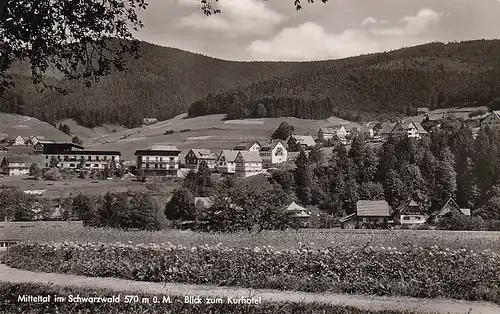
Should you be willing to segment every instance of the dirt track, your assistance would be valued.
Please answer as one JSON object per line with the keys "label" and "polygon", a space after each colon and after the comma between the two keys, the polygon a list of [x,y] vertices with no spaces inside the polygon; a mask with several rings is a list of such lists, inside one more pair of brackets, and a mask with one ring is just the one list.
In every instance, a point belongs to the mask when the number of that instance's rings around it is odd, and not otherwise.
{"label": "dirt track", "polygon": [[114,291],[142,293],[146,294],[211,297],[249,296],[254,297],[262,297],[262,302],[271,301],[288,301],[317,302],[350,305],[362,309],[380,310],[391,309],[408,310],[425,313],[443,313],[500,314],[500,306],[490,303],[453,300],[431,299],[423,299],[396,297],[359,296],[331,294],[316,294],[300,292],[288,292],[273,290],[259,290],[239,288],[169,283],[165,284],[159,283],[133,281],[113,278],[101,278],[49,273],[37,273],[10,268],[4,264],[0,264],[0,281],[16,283],[28,282],[45,284],[50,283],[57,285],[79,287],[93,287],[109,289]]}

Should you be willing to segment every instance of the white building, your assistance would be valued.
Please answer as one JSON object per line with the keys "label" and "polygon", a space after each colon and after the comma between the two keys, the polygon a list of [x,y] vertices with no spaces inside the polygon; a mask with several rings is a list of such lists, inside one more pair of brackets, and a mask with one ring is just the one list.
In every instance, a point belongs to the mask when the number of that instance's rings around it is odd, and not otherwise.
{"label": "white building", "polygon": [[337,137],[341,139],[346,137],[348,133],[347,129],[342,125],[343,126],[337,127],[320,128],[318,132],[318,138],[323,141],[331,140],[335,137]]}
{"label": "white building", "polygon": [[364,126],[359,129],[359,134],[368,138],[372,138],[374,136],[374,132],[373,128],[368,127]]}
{"label": "white building", "polygon": [[192,149],[186,154],[185,159],[185,164],[187,168],[197,170],[202,162],[206,162],[208,169],[215,169],[217,158],[218,157],[208,149],[202,149]]}
{"label": "white building", "polygon": [[263,166],[263,162],[258,151],[246,152],[248,151],[239,151],[237,156],[235,160],[235,172],[237,176],[243,177],[247,177],[260,174],[262,173]]}
{"label": "white building", "polygon": [[29,174],[29,169],[31,164],[27,162],[27,158],[19,156],[7,156],[9,157],[4,157],[0,166],[3,174],[10,176],[23,176]]}
{"label": "white building", "polygon": [[420,138],[427,133],[420,123],[418,123],[411,121],[406,121],[404,122],[398,122],[394,127],[391,132],[392,135],[405,135],[409,137],[410,138]]}
{"label": "white building", "polygon": [[54,159],[58,161],[57,166],[62,169],[80,169],[78,168],[89,169],[104,170],[106,166],[110,167],[114,165],[118,169],[120,160],[121,154],[119,151],[85,151],[82,146],[72,143],[45,143],[43,146],[43,165],[46,169],[51,166]]}
{"label": "white building", "polygon": [[286,147],[284,143],[280,141],[275,141],[275,142],[262,146],[259,152],[261,158],[263,163],[263,168],[267,168],[274,164],[279,164],[287,162],[288,157],[288,153]]}
{"label": "white building", "polygon": [[481,123],[481,127],[484,128],[487,126],[493,129],[500,129],[500,111],[492,111]]}
{"label": "white building", "polygon": [[253,142],[244,142],[237,145],[232,149],[235,151],[248,151],[246,152],[258,151],[260,150],[262,146],[259,142],[255,141],[251,141]]}
{"label": "white building", "polygon": [[218,157],[217,162],[217,171],[220,173],[235,173],[236,171],[236,158],[239,152],[240,151],[228,150],[223,150]]}
{"label": "white building", "polygon": [[412,228],[417,227],[423,224],[427,221],[428,216],[425,212],[415,201],[411,200],[407,200],[398,206],[393,214],[394,225],[399,225],[403,228]]}
{"label": "white building", "polygon": [[15,139],[13,145],[16,146],[22,146],[26,145],[26,141],[22,135],[18,135]]}
{"label": "white building", "polygon": [[134,153],[137,159],[137,169],[143,171],[144,175],[149,176],[154,176],[179,177],[179,165],[180,163],[179,156],[181,152],[176,146],[168,145],[154,145],[144,150],[138,150]]}

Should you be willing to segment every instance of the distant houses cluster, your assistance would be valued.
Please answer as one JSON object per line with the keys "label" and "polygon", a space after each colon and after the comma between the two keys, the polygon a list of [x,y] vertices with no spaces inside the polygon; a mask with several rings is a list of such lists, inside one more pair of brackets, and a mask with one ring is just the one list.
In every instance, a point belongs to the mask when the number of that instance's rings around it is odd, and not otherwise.
{"label": "distant houses cluster", "polygon": [[461,215],[470,216],[471,212],[470,209],[460,208],[457,204],[454,199],[450,198],[429,215],[414,201],[409,199],[401,204],[392,211],[387,201],[379,201],[359,200],[356,204],[355,212],[342,218],[340,221],[342,229],[363,229],[388,228],[394,226],[400,227],[406,229],[418,228],[424,224],[435,224],[446,215],[451,212]]}

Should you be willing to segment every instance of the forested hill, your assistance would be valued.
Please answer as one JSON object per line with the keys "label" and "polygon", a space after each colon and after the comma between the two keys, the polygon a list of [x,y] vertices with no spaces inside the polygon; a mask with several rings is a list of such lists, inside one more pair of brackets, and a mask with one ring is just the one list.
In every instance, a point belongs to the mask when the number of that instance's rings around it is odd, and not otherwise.
{"label": "forested hill", "polygon": [[210,95],[192,104],[189,110],[189,116],[196,116],[217,113],[228,113],[229,118],[293,116],[297,117],[321,119],[333,115],[353,121],[415,113],[417,107],[442,107],[461,106],[469,104],[487,104],[496,97],[500,96],[500,40],[482,40],[448,44],[432,43],[390,52],[324,62],[299,73],[283,77],[264,80],[242,88],[237,88],[214,95]]}
{"label": "forested hill", "polygon": [[192,102],[211,93],[217,93],[238,86],[244,86],[254,82],[281,75],[292,75],[297,71],[309,69],[312,64],[302,63],[264,62],[235,62],[216,59],[172,48],[163,47],[144,42],[140,44],[142,57],[137,60],[129,60],[127,73],[114,72],[87,90],[80,82],[59,81],[54,84],[66,88],[69,93],[66,97],[54,92],[39,94],[32,85],[27,76],[23,75],[28,67],[18,67],[12,70],[17,80],[16,87],[10,90],[5,100],[0,100],[0,111],[24,114],[49,122],[65,118],[73,118],[82,124],[91,127],[106,122],[112,122],[128,125],[136,125],[141,123],[143,117],[155,117],[161,120],[186,112]]}
{"label": "forested hill", "polygon": [[307,62],[237,62],[220,60],[171,48],[162,47],[144,42],[141,44],[142,58],[130,61],[128,73],[113,73],[87,89],[79,82],[59,81],[57,85],[66,88],[69,94],[65,96],[53,92],[37,93],[22,68],[15,69],[17,84],[0,103],[0,111],[28,115],[50,122],[65,118],[73,118],[85,126],[92,127],[107,122],[133,126],[141,123],[143,117],[155,117],[162,120],[187,111],[193,116],[217,113],[227,113],[234,118],[254,116],[292,116],[306,118],[324,118],[333,114],[352,120],[377,116],[404,114],[414,108],[424,106],[454,106],[466,102],[478,101],[484,103],[500,94],[500,40],[485,40],[448,44],[434,43],[385,53],[368,55],[338,60]]}

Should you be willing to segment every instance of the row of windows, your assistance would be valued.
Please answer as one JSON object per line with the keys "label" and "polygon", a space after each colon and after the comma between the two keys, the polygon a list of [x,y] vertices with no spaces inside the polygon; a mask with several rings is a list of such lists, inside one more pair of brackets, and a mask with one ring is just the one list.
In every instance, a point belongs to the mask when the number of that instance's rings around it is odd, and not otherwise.
{"label": "row of windows", "polygon": [[[79,165],[78,164],[70,163],[69,166],[71,168],[75,168]],[[85,167],[89,168],[93,165],[91,164],[85,164]],[[100,164],[94,164],[93,167],[100,167]],[[45,166],[47,168],[49,167],[49,163],[46,163]]]}
{"label": "row of windows", "polygon": [[[159,164],[154,164],[154,167],[156,169],[175,169],[177,168],[173,165],[165,166],[167,165]],[[146,169],[153,168],[153,167],[150,167],[150,164],[145,164],[145,167]]]}
{"label": "row of windows", "polygon": [[[153,157],[151,157],[151,161],[162,162],[164,161],[164,157],[155,157],[153,160]],[[175,157],[165,157],[165,161],[176,162]],[[144,157],[143,156],[143,161],[145,157],[146,162],[147,161],[150,161],[150,157],[148,156]]]}
{"label": "row of windows", "polygon": [[[406,221],[411,220],[411,217],[409,216],[404,216],[403,219],[404,220]],[[421,217],[419,216],[415,216],[414,219],[416,221],[420,221],[421,219]]]}
{"label": "row of windows", "polygon": [[[61,156],[57,156],[58,161],[59,160],[68,161],[78,161],[83,159],[89,161],[93,161],[91,160],[97,161],[101,161],[101,160],[100,156],[95,156],[94,160],[93,158],[92,160],[92,156],[87,156],[87,158],[86,158],[83,156],[78,157],[76,156],[63,156],[61,160]],[[110,160],[115,161],[116,157],[117,156],[111,156],[111,159],[108,158],[108,156],[103,156],[102,161],[106,161]],[[47,160],[49,159],[49,155],[44,156]]]}

